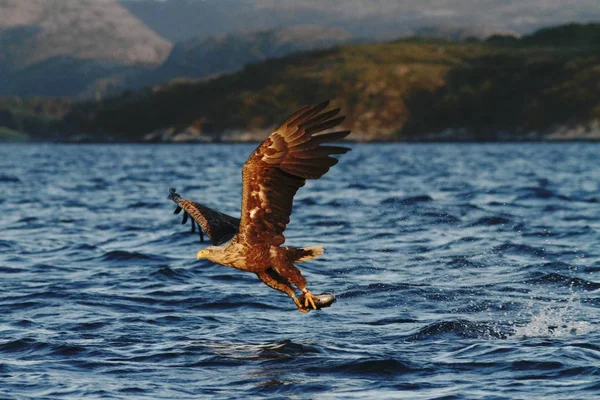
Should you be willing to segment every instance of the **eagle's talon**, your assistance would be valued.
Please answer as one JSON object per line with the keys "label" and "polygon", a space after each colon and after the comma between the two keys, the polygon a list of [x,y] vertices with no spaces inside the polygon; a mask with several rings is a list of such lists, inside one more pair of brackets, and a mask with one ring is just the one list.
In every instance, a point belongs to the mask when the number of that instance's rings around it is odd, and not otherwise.
{"label": "eagle's talon", "polygon": [[313,298],[314,297],[311,292],[307,290],[304,294],[305,298],[304,299],[304,307],[308,308],[310,304],[310,306],[314,309],[317,310],[317,307]]}
{"label": "eagle's talon", "polygon": [[[184,211],[182,223],[186,223],[188,218],[192,218],[192,231],[198,225],[201,242],[205,231],[212,245],[197,252],[196,259],[204,258],[215,263],[255,273],[266,285],[291,297],[300,311],[305,313],[331,305],[336,298],[331,294],[321,294],[314,297],[306,288],[306,280],[295,264],[315,258],[323,253],[323,245],[300,248],[281,247],[285,240],[284,232],[290,220],[291,206],[296,191],[304,185],[307,179],[317,179],[324,175],[337,160],[333,155],[345,154],[351,148],[332,145],[320,146],[343,139],[350,134],[350,129],[315,135],[340,125],[345,117],[338,115],[340,108],[324,111],[330,103],[326,101],[314,106],[303,106],[291,116],[254,150],[243,166],[241,219],[232,217],[181,197],[174,188],[170,190],[168,198],[177,203],[176,214]],[[304,294],[296,299],[296,288]]]}
{"label": "eagle's talon", "polygon": [[297,306],[299,311],[304,313],[308,313],[309,309],[305,308],[302,304],[298,298],[294,297],[293,296],[293,300],[296,305]]}

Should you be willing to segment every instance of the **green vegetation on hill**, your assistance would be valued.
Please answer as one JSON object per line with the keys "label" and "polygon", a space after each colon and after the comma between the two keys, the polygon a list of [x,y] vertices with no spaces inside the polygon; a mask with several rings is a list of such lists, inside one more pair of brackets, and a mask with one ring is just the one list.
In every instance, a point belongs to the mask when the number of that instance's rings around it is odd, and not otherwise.
{"label": "green vegetation on hill", "polygon": [[[56,99],[37,97],[24,98],[12,97],[0,97],[0,127],[3,133],[4,141],[11,140],[18,136],[23,139],[32,136],[39,140],[48,140],[63,139],[58,134],[62,119],[70,109],[72,101],[58,98]],[[31,135],[24,135],[25,131]]]}
{"label": "green vegetation on hill", "polygon": [[534,45],[557,46],[600,46],[600,23],[593,23],[583,24],[573,23],[555,27],[549,27],[538,30],[532,34],[524,37],[522,41],[527,44]]}
{"label": "green vegetation on hill", "polygon": [[321,49],[351,41],[351,35],[340,29],[307,25],[303,25],[255,32],[240,32],[208,37],[199,37],[176,44],[168,59],[158,68],[136,78],[143,84],[163,82],[175,77],[200,78],[238,71],[246,64],[259,62],[302,51]]}
{"label": "green vegetation on hill", "polygon": [[29,140],[29,136],[25,133],[20,132],[9,129],[10,128],[0,127],[0,143],[5,142],[18,143],[22,142],[26,142]]}
{"label": "green vegetation on hill", "polygon": [[342,28],[357,37],[372,39],[381,38],[397,38],[413,33],[423,36],[433,34],[438,38],[440,33],[446,38],[464,37],[461,31],[469,36],[490,34],[496,31],[508,31],[523,34],[540,28],[572,21],[587,21],[600,20],[600,9],[596,0],[576,0],[560,1],[538,0],[408,0],[397,1],[386,0],[329,0],[325,1],[309,0],[265,0],[259,1],[237,0],[162,0],[158,1],[118,0],[153,30],[169,40],[179,41],[198,36],[209,36],[221,33],[225,30],[245,32],[270,29],[274,26],[290,26],[308,23]]}
{"label": "green vegetation on hill", "polygon": [[[412,38],[388,43],[348,45],[293,55],[246,66],[242,71],[202,81],[177,80],[137,92],[129,91],[120,96],[99,100],[62,105],[61,112],[48,116],[48,112],[32,106],[8,107],[9,116],[22,116],[19,126],[1,123],[2,110],[7,108],[0,100],[0,126],[36,134],[41,131],[40,118],[51,131],[65,132],[64,140],[116,141],[183,141],[260,140],[268,134],[268,130],[302,105],[333,99],[347,116],[344,127],[352,129],[354,140],[480,140],[600,139],[600,52],[590,39],[600,30],[600,24],[586,26],[584,35],[571,35],[572,45],[549,46],[544,38],[553,37],[553,31],[548,29],[521,39],[478,41],[449,41]],[[556,27],[567,32],[574,28]]]}
{"label": "green vegetation on hill", "polygon": [[[332,97],[348,116],[346,123],[357,140],[424,140],[428,138],[468,140],[522,139],[505,135],[534,131],[543,133],[560,125],[572,126],[600,119],[600,54],[594,49],[580,49],[521,46],[498,46],[487,43],[457,42],[411,39],[382,44],[353,45],[297,55],[248,66],[243,71],[204,82],[167,85],[138,95],[115,98],[76,107],[68,118],[72,130],[97,134],[118,133],[121,140],[142,140],[148,133],[163,130],[176,134],[187,129],[186,138],[193,139],[194,135],[220,141],[228,131],[254,131],[272,126],[300,106]],[[101,138],[92,134],[92,140]]]}

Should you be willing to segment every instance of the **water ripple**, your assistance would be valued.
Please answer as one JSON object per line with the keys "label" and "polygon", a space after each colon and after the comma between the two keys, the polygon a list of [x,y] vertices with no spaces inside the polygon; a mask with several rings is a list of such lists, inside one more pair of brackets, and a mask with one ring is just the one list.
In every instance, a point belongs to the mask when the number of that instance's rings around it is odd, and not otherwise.
{"label": "water ripple", "polygon": [[301,315],[289,298],[264,286],[254,275],[195,260],[196,251],[207,245],[173,214],[174,205],[166,197],[169,187],[176,187],[187,197],[237,216],[240,205],[240,168],[253,145],[85,145],[3,145],[0,149],[0,214],[0,398],[16,398],[361,398],[597,398],[600,356],[600,246],[600,184],[596,176],[598,144],[416,145],[387,144],[355,145],[323,179],[310,182],[299,191],[286,235],[288,246],[325,244],[325,255],[300,265],[312,292],[335,292],[338,301],[330,308]]}

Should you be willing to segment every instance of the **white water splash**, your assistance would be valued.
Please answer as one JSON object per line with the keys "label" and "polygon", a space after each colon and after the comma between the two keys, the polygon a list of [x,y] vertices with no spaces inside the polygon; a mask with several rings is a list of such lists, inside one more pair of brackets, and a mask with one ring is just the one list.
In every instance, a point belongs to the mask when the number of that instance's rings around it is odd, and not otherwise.
{"label": "white water splash", "polygon": [[566,337],[586,334],[595,331],[596,327],[587,321],[581,320],[579,311],[581,307],[580,301],[577,295],[573,293],[566,303],[559,305],[555,304],[549,305],[536,312],[532,312],[528,322],[522,326],[515,325],[512,337],[517,338],[550,337]]}

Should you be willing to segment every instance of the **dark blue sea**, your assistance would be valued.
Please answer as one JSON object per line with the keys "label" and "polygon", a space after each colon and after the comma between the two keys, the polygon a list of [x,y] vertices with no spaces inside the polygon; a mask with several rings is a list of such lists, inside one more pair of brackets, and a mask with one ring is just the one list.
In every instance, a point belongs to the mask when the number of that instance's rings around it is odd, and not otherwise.
{"label": "dark blue sea", "polygon": [[298,246],[325,244],[325,255],[300,265],[313,293],[334,292],[339,300],[328,309],[301,314],[288,297],[267,287],[252,274],[195,260],[195,253],[204,246],[173,211],[176,205],[166,198],[171,186],[184,196],[233,215],[240,213],[241,167],[254,145],[0,145],[0,399],[137,399],[248,398],[385,399],[597,399],[600,392],[600,144],[568,144],[389,144],[355,145],[323,179],[309,182],[297,195],[286,244]]}

